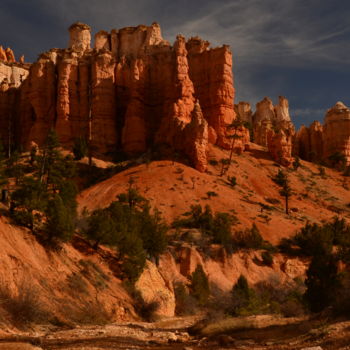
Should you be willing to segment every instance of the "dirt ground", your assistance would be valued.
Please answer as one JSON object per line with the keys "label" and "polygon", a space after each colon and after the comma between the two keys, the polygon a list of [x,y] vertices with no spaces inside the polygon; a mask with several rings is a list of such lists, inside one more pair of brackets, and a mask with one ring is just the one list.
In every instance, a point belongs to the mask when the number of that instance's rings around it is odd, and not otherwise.
{"label": "dirt ground", "polygon": [[58,349],[73,350],[131,349],[151,349],[196,350],[213,349],[292,350],[302,350],[307,349],[318,350],[322,349],[337,350],[345,350],[350,349],[350,322],[327,323],[323,320],[304,320],[294,321],[289,324],[259,328],[231,331],[224,334],[206,337],[195,335],[189,335],[188,331],[196,320],[195,318],[178,318],[155,323],[131,323],[113,324],[105,326],[94,326],[55,331],[43,330],[15,336],[8,335],[0,340],[0,349],[15,350],[54,350]]}

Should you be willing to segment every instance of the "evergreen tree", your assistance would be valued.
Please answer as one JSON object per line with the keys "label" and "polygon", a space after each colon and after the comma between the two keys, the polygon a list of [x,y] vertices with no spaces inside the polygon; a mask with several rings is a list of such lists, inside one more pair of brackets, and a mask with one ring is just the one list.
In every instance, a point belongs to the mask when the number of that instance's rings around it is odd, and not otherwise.
{"label": "evergreen tree", "polygon": [[192,296],[196,298],[198,301],[200,305],[205,305],[208,300],[210,295],[210,291],[208,279],[201,265],[197,265],[197,266],[194,272],[192,273],[191,278],[191,283],[190,287]]}
{"label": "evergreen tree", "polygon": [[12,193],[11,200],[10,212],[17,223],[25,226],[33,230],[35,227],[36,218],[40,221],[40,217],[38,213],[34,216],[34,212],[44,212],[47,206],[48,198],[44,185],[39,181],[32,176],[24,177],[20,187]]}
{"label": "evergreen tree", "polygon": [[96,209],[88,219],[88,228],[86,232],[86,236],[90,239],[95,240],[94,247],[96,250],[99,244],[116,245],[118,242],[117,236],[118,236],[116,227],[114,222],[111,218],[108,211],[101,209]]}
{"label": "evergreen tree", "polygon": [[74,140],[73,151],[75,161],[76,160],[80,160],[86,156],[87,156],[88,152],[88,145],[85,138],[83,137],[79,137]]}
{"label": "evergreen tree", "polygon": [[285,199],[285,211],[288,216],[289,214],[289,199],[292,195],[293,194],[292,189],[290,186],[290,183],[288,178],[286,178],[285,182],[284,182],[280,191],[280,195],[284,197]]}
{"label": "evergreen tree", "polygon": [[157,265],[158,264],[159,256],[163,253],[167,246],[167,240],[166,233],[168,229],[167,225],[161,220],[160,216],[159,211],[155,209],[154,215],[150,213],[150,207],[146,206],[140,214],[141,224],[140,236],[143,242],[143,246],[145,250],[150,257],[155,259]]}
{"label": "evergreen tree", "polygon": [[289,213],[289,199],[292,195],[293,194],[289,179],[286,173],[284,173],[280,168],[277,174],[273,179],[273,181],[281,187],[281,191],[280,189],[279,194],[285,198],[285,209],[287,216]]}
{"label": "evergreen tree", "polygon": [[146,261],[146,254],[143,247],[143,243],[141,239],[134,233],[133,233],[126,236],[122,242],[118,246],[120,255],[121,255],[123,263],[122,264],[122,270],[124,275],[133,283],[135,283],[141,274],[144,268]]}
{"label": "evergreen tree", "polygon": [[312,260],[307,272],[307,278],[305,282],[307,289],[305,294],[305,298],[312,312],[318,312],[329,306],[333,303],[336,292],[340,285],[339,276],[337,273],[337,262],[335,258],[332,254],[322,254],[320,255],[315,255]]}
{"label": "evergreen tree", "polygon": [[246,279],[242,274],[233,287],[231,292],[232,300],[232,313],[237,316],[242,315],[247,315],[258,314],[261,310],[262,306],[258,296],[252,288],[250,288]]}
{"label": "evergreen tree", "polygon": [[20,161],[20,154],[16,149],[13,153],[12,151],[10,158],[7,159],[6,170],[6,174],[7,176],[15,179],[15,184],[18,185],[21,181],[24,175],[24,172],[23,165]]}
{"label": "evergreen tree", "polygon": [[[18,184],[17,188],[12,195],[10,208],[12,216],[18,223],[26,226],[32,229],[42,228],[47,236],[49,240],[67,240],[73,234],[77,206],[76,199],[77,189],[72,179],[75,174],[75,165],[70,157],[63,157],[59,149],[59,144],[57,136],[55,132],[51,130],[48,135],[45,145],[42,151],[31,154],[30,165],[31,163],[31,175],[23,178]],[[9,168],[13,173],[19,158],[14,151],[11,161],[13,165]]]}
{"label": "evergreen tree", "polygon": [[8,183],[8,176],[6,166],[6,156],[3,144],[0,139],[0,189],[7,185]]}
{"label": "evergreen tree", "polygon": [[57,240],[62,241],[66,241],[70,240],[74,232],[75,227],[74,222],[74,216],[68,208],[64,204],[62,199],[59,195],[55,195],[48,203],[46,213],[47,217],[46,219],[45,230],[47,234],[49,241],[53,242]]}

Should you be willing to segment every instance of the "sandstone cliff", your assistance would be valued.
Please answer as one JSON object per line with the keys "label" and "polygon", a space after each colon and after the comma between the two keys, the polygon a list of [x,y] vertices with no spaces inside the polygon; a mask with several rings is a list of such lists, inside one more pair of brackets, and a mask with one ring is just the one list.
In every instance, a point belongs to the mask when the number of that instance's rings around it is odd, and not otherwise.
{"label": "sandstone cliff", "polygon": [[337,102],[333,107],[328,110],[325,116],[324,123],[322,126],[318,121],[313,122],[309,127],[302,126],[296,135],[295,146],[295,154],[297,154],[303,159],[315,162],[323,161],[327,163],[330,156],[339,153],[345,155],[346,165],[350,165],[350,109],[341,102]]}
{"label": "sandstone cliff", "polygon": [[15,136],[20,128],[19,121],[19,109],[20,93],[19,88],[23,82],[27,77],[29,73],[29,66],[23,62],[16,62],[15,57],[12,50],[8,48],[5,51],[0,45],[0,137],[3,143],[6,144],[16,142]]}
{"label": "sandstone cliff", "polygon": [[338,152],[343,154],[345,156],[347,165],[350,165],[350,109],[341,102],[337,102],[333,107],[328,110],[324,120],[323,133],[323,158],[326,159],[334,154]]}
{"label": "sandstone cliff", "polygon": [[[55,128],[64,147],[71,147],[76,137],[83,137],[89,140],[95,155],[108,155],[121,151],[131,154],[143,153],[155,147],[159,150],[180,153],[187,157],[198,170],[205,171],[207,164],[207,142],[229,149],[232,144],[228,128],[235,118],[233,101],[234,95],[232,68],[232,55],[227,45],[210,50],[209,43],[197,37],[186,41],[182,35],[178,36],[173,46],[162,38],[160,26],[155,22],[150,26],[127,27],[109,32],[101,31],[96,34],[94,48],[91,48],[90,26],[77,22],[69,28],[70,39],[67,49],[54,49],[42,54],[30,68],[29,76],[22,85],[19,111],[21,127],[16,131],[14,138],[28,148],[31,143],[43,144],[49,129]],[[0,116],[4,125],[9,122],[5,114]]]}
{"label": "sandstone cliff", "polygon": [[295,130],[289,114],[289,105],[288,100],[280,95],[278,104],[274,106],[271,100],[267,97],[256,104],[256,111],[252,116],[251,105],[247,102],[240,102],[234,106],[238,117],[241,121],[249,123],[252,126],[254,142],[262,146],[267,147],[274,160],[285,166],[290,166],[293,161],[292,153]]}

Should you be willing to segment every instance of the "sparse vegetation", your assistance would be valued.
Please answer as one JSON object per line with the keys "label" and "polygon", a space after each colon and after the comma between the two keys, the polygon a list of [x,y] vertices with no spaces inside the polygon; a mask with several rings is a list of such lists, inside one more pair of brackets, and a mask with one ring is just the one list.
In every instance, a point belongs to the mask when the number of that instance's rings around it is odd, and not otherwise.
{"label": "sparse vegetation", "polygon": [[16,327],[24,329],[35,323],[49,323],[50,316],[39,296],[38,292],[34,286],[27,280],[23,280],[18,286],[17,292],[10,290],[8,286],[3,283],[0,286],[0,303],[2,307],[8,314],[12,322]]}

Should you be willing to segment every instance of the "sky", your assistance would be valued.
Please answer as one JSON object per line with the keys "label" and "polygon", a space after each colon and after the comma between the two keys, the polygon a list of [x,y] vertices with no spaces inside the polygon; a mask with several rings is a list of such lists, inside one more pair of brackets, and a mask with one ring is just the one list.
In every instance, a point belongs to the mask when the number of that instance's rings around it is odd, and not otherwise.
{"label": "sky", "polygon": [[155,21],[161,24],[163,37],[173,43],[177,34],[182,34],[187,38],[198,35],[204,39],[211,41],[212,47],[229,44],[233,53],[233,63],[234,81],[236,92],[235,103],[242,100],[250,102],[255,110],[255,104],[267,96],[277,103],[279,94],[285,96],[289,99],[291,118],[298,127],[302,124],[308,125],[315,120],[322,121],[327,110],[338,101],[343,101],[346,105],[350,106],[350,0],[168,0],[0,0],[0,45],[13,48],[16,56],[25,55],[26,61],[33,62],[40,53],[54,47],[65,48],[68,43],[68,28],[73,22],[79,21],[89,24],[94,32],[144,24],[149,25]]}

